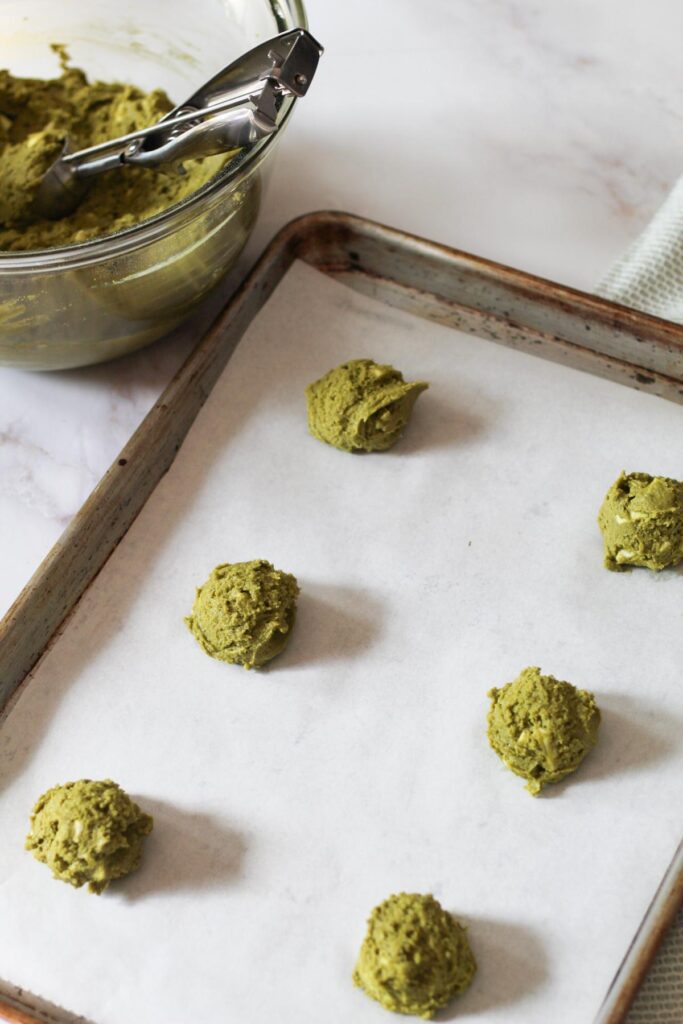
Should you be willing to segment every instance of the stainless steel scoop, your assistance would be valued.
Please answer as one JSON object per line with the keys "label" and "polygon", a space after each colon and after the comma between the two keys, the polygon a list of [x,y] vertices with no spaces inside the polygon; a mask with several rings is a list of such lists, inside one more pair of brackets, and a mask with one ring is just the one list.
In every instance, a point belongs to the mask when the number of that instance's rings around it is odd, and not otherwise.
{"label": "stainless steel scoop", "polygon": [[83,199],[92,177],[126,165],[154,167],[187,159],[217,154],[248,146],[277,131],[288,102],[305,95],[313,78],[323,49],[305,29],[295,29],[270,39],[243,55],[220,72],[187,100],[154,125],[83,150],[72,152],[67,138],[61,155],[47,171],[37,190],[34,207],[39,216],[57,220],[72,213]]}

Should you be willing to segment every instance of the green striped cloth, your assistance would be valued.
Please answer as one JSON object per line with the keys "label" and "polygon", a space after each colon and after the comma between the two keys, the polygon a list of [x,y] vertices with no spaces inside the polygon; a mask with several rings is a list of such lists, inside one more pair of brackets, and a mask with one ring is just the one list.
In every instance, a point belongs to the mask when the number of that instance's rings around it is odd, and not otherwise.
{"label": "green striped cloth", "polygon": [[[683,324],[683,177],[672,191],[643,232],[609,271],[597,289],[599,295],[620,303]],[[678,1023],[683,1024],[683,1016]]]}
{"label": "green striped cloth", "polygon": [[683,1020],[683,909],[679,914],[665,939],[626,1019],[626,1024],[682,1024]]}

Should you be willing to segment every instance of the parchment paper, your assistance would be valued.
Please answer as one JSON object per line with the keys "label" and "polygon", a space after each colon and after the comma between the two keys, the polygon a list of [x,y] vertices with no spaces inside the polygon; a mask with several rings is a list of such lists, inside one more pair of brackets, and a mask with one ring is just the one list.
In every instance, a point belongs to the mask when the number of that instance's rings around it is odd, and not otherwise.
{"label": "parchment paper", "polygon": [[[596,513],[607,488],[622,468],[682,476],[683,413],[676,405],[387,309],[297,265],[243,340],[169,473],[25,689],[1,731],[0,976],[102,1024],[295,1024],[381,1024],[389,1015],[351,985],[350,975],[371,906],[397,890],[432,892],[467,924],[480,968],[472,988],[441,1017],[490,1024],[580,1024],[591,1020],[674,850],[681,830],[683,690],[682,572],[611,574],[604,569]],[[97,897],[59,883],[22,848],[31,806],[46,787],[79,777],[113,777],[157,820],[140,872]],[[601,744],[572,779],[534,800],[490,750],[485,737],[486,693],[530,664],[596,692],[604,717]],[[268,671],[248,672],[206,658],[182,623],[195,590],[216,563],[260,557],[296,574],[303,590],[293,643]],[[303,387],[335,364],[360,355],[394,363],[409,377],[432,381],[401,444],[392,453],[357,457],[328,448],[307,434]]]}

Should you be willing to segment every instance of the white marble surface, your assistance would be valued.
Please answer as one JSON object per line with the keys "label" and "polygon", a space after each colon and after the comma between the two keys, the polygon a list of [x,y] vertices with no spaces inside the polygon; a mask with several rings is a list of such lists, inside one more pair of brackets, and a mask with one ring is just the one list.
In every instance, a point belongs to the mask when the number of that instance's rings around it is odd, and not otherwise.
{"label": "white marble surface", "polygon": [[[347,209],[589,290],[646,222],[683,168],[683,78],[677,44],[683,29],[683,11],[678,0],[542,0],[344,0],[309,0],[310,27],[327,47],[318,78],[281,147],[278,172],[247,259],[251,259],[279,226],[298,213],[324,206]],[[196,337],[203,318],[199,317],[174,338],[115,364],[52,376],[0,370],[0,611],[6,609],[154,400]]]}

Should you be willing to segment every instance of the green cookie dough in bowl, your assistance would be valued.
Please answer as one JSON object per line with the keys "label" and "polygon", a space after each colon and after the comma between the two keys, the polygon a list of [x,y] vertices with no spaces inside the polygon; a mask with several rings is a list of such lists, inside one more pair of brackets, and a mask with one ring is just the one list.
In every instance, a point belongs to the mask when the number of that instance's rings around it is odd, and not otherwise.
{"label": "green cookie dough in bowl", "polygon": [[618,572],[626,571],[634,566],[645,567],[657,572],[683,562],[683,481],[641,473],[622,474],[609,489],[599,512],[598,523],[603,536],[606,568]]}
{"label": "green cookie dough in bowl", "polygon": [[[13,4],[0,4],[0,68],[8,68],[0,78],[0,365],[40,370],[80,367],[124,355],[169,333],[216,287],[235,264],[254,227],[280,139],[295,105],[285,100],[279,131],[236,153],[187,161],[180,167],[116,169],[96,179],[76,213],[60,222],[37,219],[31,200],[44,167],[58,150],[65,132],[76,146],[96,142],[155,120],[173,104],[183,101],[214,73],[269,36],[307,23],[301,0],[250,0],[246,14],[242,3],[218,4],[210,0],[175,6],[171,18],[162,0],[122,1],[122,5],[25,3],[19,18]],[[61,70],[50,44],[64,44],[74,66]]]}
{"label": "green cookie dough in bowl", "polygon": [[31,828],[26,840],[26,849],[51,869],[54,877],[78,888],[86,884],[90,892],[101,894],[111,882],[132,872],[139,866],[144,838],[153,830],[153,818],[142,811],[118,785],[110,780],[99,781],[82,780],[52,787],[38,799],[31,816]]}
{"label": "green cookie dough in bowl", "polygon": [[356,359],[340,365],[307,387],[308,423],[311,434],[320,440],[347,452],[370,452],[387,450],[399,440],[409,420],[415,401],[428,386],[426,382],[406,382],[400,372],[389,365],[380,365],[369,359]]}
{"label": "green cookie dough in bowl", "polygon": [[97,177],[76,212],[62,220],[48,221],[35,215],[34,199],[41,176],[59,151],[59,139],[67,133],[76,145],[93,144],[156,121],[173,106],[163,90],[145,92],[128,85],[88,81],[81,70],[70,68],[53,80],[20,79],[0,71],[0,364],[37,369],[62,368],[96,362],[126,353],[169,331],[218,283],[241,250],[255,222],[260,202],[261,180],[257,173],[228,176],[229,167],[239,162],[241,154],[187,161],[182,169],[125,168]]}
{"label": "green cookie dough in bowl", "polygon": [[262,666],[282,652],[288,643],[296,619],[296,604],[299,591],[297,581],[293,575],[275,569],[270,562],[263,560],[224,564],[214,568],[205,583],[198,588],[191,614],[184,620],[204,651],[212,657],[228,663],[242,665],[248,669]]}
{"label": "green cookie dough in bowl", "polygon": [[400,893],[391,896],[372,911],[353,976],[354,983],[387,1009],[397,1013],[429,1019],[470,985],[476,970],[476,963],[464,928],[430,895]]}
{"label": "green cookie dough in bowl", "polygon": [[523,670],[515,681],[489,691],[491,705],[488,715],[488,737],[491,746],[511,771],[527,780],[527,790],[535,797],[547,783],[558,782],[577,769],[585,757],[597,743],[600,720],[600,713],[592,693],[578,689],[569,683],[541,673],[539,667],[530,667]]}
{"label": "green cookie dough in bowl", "polygon": [[0,71],[0,251],[28,251],[78,243],[125,229],[154,216],[205,186],[225,164],[227,156],[187,161],[182,168],[129,168],[95,177],[85,198],[70,216],[53,220],[39,216],[34,206],[41,179],[60,154],[64,138],[69,138],[73,150],[96,145],[155,123],[173,109],[173,103],[161,88],[146,92],[128,84],[90,81],[82,70],[68,66],[68,58],[62,53],[62,74],[57,78],[46,80],[13,76],[5,69]]}

